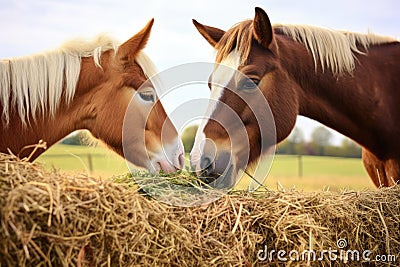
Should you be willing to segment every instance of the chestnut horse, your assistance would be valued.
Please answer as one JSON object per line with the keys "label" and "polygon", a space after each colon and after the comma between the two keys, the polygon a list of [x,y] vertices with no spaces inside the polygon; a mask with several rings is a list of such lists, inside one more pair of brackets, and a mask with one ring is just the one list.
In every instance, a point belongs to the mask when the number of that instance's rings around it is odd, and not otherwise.
{"label": "chestnut horse", "polygon": [[[30,155],[29,160],[34,160],[42,153],[44,149],[35,149],[31,145],[43,140],[49,147],[73,131],[80,129],[88,129],[93,136],[103,141],[121,156],[125,154],[130,162],[154,172],[161,169],[167,173],[183,167],[183,146],[174,126],[167,116],[161,103],[158,99],[153,84],[147,80],[156,73],[153,64],[146,54],[142,51],[148,41],[153,23],[153,18],[142,30],[118,47],[116,41],[106,36],[100,36],[94,41],[75,40],[67,43],[57,50],[26,57],[0,60],[0,111],[2,111],[0,123],[0,152],[6,153],[9,151],[22,157]],[[129,105],[136,111],[129,114],[131,122],[135,122],[127,136],[123,136],[124,119]],[[161,129],[167,133],[161,137]],[[123,138],[127,139],[124,145]],[[167,150],[162,146],[168,146]]]}
{"label": "chestnut horse", "polygon": [[[273,115],[276,128],[276,144],[285,139],[294,127],[297,115],[302,115],[320,122],[354,140],[362,146],[363,163],[369,175],[377,187],[395,185],[400,179],[400,123],[400,42],[394,38],[330,30],[311,26],[297,25],[271,25],[269,18],[264,10],[256,7],[254,20],[247,20],[237,24],[227,31],[193,22],[200,34],[217,50],[216,63],[220,63],[233,55],[238,59],[229,61],[230,67],[245,74],[248,82],[229,76],[226,82],[232,90],[223,90],[218,94],[219,100],[208,122],[198,129],[196,139],[212,139],[216,146],[216,157],[211,157],[215,152],[207,150],[207,146],[194,146],[191,155],[202,159],[198,162],[193,162],[197,170],[205,170],[206,175],[216,177],[232,164],[236,169],[245,168],[235,154],[227,150],[223,143],[229,138],[219,122],[215,124],[215,120],[223,121],[224,117],[219,106],[227,105],[236,111],[246,128],[250,144],[249,159],[250,163],[258,159],[266,151],[261,151],[260,131],[249,107],[240,97],[246,93],[249,97],[256,92],[261,92],[268,103]],[[256,104],[265,99],[253,99],[256,109],[262,108]],[[270,147],[275,144],[266,144]]]}

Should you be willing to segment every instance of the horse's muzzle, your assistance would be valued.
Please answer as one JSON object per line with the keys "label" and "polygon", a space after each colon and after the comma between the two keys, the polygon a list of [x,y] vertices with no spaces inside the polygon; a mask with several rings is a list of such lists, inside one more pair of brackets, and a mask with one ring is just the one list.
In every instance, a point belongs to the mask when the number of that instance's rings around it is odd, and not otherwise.
{"label": "horse's muzzle", "polygon": [[227,189],[233,187],[235,183],[235,176],[234,178],[235,169],[234,162],[233,164],[231,153],[227,151],[220,151],[215,157],[205,154],[202,155],[200,159],[200,168],[199,177],[201,181],[215,188],[223,189]]}

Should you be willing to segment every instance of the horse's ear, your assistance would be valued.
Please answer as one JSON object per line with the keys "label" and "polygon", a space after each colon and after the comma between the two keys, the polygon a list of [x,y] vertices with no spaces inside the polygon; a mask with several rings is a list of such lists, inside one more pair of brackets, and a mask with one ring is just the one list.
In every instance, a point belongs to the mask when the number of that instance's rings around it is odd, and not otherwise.
{"label": "horse's ear", "polygon": [[146,25],[143,29],[128,40],[124,43],[118,48],[117,57],[118,60],[125,62],[133,62],[135,57],[137,53],[143,49],[145,47],[150,36],[151,29],[153,25],[154,21],[153,17]]}
{"label": "horse's ear", "polygon": [[195,26],[201,35],[214,47],[216,46],[216,45],[225,33],[226,32],[222,30],[214,27],[208,26],[201,24],[194,19],[192,21]]}
{"label": "horse's ear", "polygon": [[255,10],[255,16],[253,22],[254,32],[254,36],[258,43],[262,45],[264,47],[268,49],[270,46],[273,40],[273,32],[271,24],[269,18],[267,14],[262,8],[256,7]]}

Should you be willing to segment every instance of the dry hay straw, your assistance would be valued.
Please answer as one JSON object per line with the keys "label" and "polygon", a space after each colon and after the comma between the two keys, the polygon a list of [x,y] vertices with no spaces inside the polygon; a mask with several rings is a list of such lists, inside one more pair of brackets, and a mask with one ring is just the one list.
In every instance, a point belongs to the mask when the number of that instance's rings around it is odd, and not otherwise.
{"label": "dry hay straw", "polygon": [[[309,250],[319,251],[337,248],[337,240],[343,238],[349,243],[345,249],[364,251],[371,250],[371,255],[384,254],[395,255],[397,260],[391,265],[399,265],[400,255],[400,186],[371,191],[334,193],[330,192],[305,193],[294,191],[280,192],[266,191],[253,194],[238,192],[227,195],[209,205],[187,208],[170,206],[158,202],[144,195],[129,183],[118,183],[106,180],[98,180],[83,175],[71,176],[57,172],[46,172],[39,166],[18,160],[14,157],[0,154],[0,187],[1,223],[0,266],[206,266],[215,265],[224,266],[285,265],[289,263],[278,260],[275,252],[271,263],[268,258],[264,262],[257,259],[257,253],[267,246],[268,250],[300,251]],[[333,263],[326,253],[321,261],[309,261],[311,266],[360,266],[361,262],[337,258]],[[309,262],[301,259],[291,262],[292,266],[304,266]]]}

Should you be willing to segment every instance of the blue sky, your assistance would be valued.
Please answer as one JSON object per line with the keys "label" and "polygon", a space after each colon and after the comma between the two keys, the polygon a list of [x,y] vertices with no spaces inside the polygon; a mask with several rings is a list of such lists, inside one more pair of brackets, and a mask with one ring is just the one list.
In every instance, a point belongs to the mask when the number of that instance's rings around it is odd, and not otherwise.
{"label": "blue sky", "polygon": [[[368,1],[364,0],[346,1],[342,0],[330,1],[312,0],[306,1],[272,0],[268,1],[210,0],[171,0],[167,1],[155,0],[140,1],[132,0],[115,1],[109,0],[99,0],[93,1],[83,0],[53,1],[49,0],[21,1],[0,0],[0,58],[6,58],[25,55],[57,47],[66,40],[77,37],[92,37],[100,33],[108,33],[123,42],[143,27],[150,18],[155,18],[152,34],[146,51],[160,71],[183,63],[196,62],[212,62],[214,58],[213,50],[198,33],[191,23],[192,17],[203,23],[225,29],[240,21],[254,16],[254,7],[259,6],[265,9],[273,23],[309,24],[331,28],[362,32],[370,31],[379,34],[400,38],[400,1],[394,0]],[[200,88],[186,93],[181,99],[208,97],[208,88]],[[301,118],[298,123],[308,137],[315,123]],[[172,108],[180,103],[172,101],[166,104]]]}

